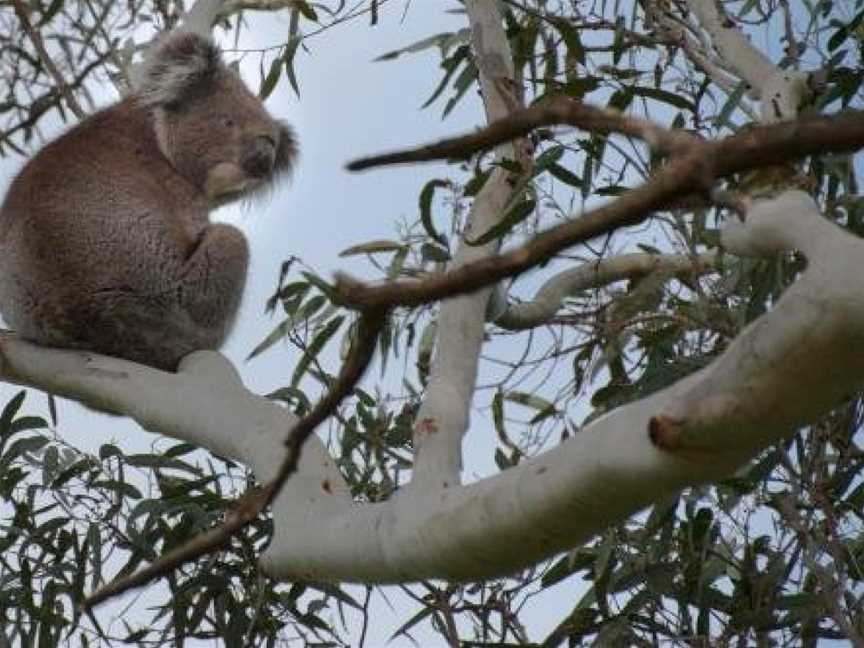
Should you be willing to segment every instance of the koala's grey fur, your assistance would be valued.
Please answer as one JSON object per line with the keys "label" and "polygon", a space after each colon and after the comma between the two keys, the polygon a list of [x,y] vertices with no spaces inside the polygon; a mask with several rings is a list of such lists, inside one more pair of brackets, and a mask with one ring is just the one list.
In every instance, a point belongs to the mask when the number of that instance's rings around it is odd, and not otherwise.
{"label": "koala's grey fur", "polygon": [[225,64],[213,42],[191,33],[175,32],[156,45],[135,94],[87,119],[36,154],[15,179],[0,210],[0,310],[8,324],[23,337],[44,345],[90,350],[173,371],[182,357],[194,350],[218,348],[226,336],[238,308],[248,265],[248,248],[243,234],[233,226],[209,223],[209,209],[267,186],[279,175],[290,170],[297,149],[291,129],[270,117],[260,102]]}

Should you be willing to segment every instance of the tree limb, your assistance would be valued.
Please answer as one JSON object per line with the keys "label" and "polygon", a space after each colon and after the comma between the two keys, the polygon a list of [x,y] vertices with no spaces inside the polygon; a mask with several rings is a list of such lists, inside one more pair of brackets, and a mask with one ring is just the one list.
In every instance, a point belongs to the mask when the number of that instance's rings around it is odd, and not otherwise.
{"label": "tree limb", "polygon": [[[227,543],[232,535],[257,518],[282,492],[290,478],[299,470],[304,446],[312,437],[317,426],[331,416],[343,399],[351,393],[371,361],[386,314],[379,310],[361,314],[351,351],[334,383],[310,412],[299,421],[295,419],[284,442],[286,450],[280,453],[270,446],[271,457],[283,457],[276,473],[262,489],[247,492],[221,525],[193,538],[138,572],[117,579],[94,593],[85,600],[84,607],[91,607],[133,588],[142,586],[156,578]],[[343,496],[347,487],[337,471],[338,479],[331,482],[331,463],[324,460],[319,483],[309,488],[309,484],[297,485],[285,494],[290,497],[300,496],[303,503],[325,497],[338,489]],[[319,445],[313,453],[313,461],[321,462],[320,441],[314,436]],[[217,362],[210,353],[204,356],[208,367]],[[189,357],[193,367],[199,362],[198,354]],[[185,360],[180,372],[190,365]],[[241,457],[241,462],[248,463]]]}
{"label": "tree limb", "polygon": [[[385,503],[354,507],[333,465],[314,436],[304,451],[300,468],[274,502],[274,539],[261,562],[270,573],[281,578],[401,583],[428,577],[467,580],[500,576],[581,542],[608,525],[686,485],[720,478],[762,449],[818,415],[864,383],[864,292],[858,278],[864,243],[821,217],[811,197],[792,191],[774,200],[755,203],[742,224],[732,219],[722,233],[724,247],[737,254],[761,255],[799,248],[808,259],[808,267],[768,313],[751,323],[714,363],[651,397],[622,407],[592,422],[563,445],[471,486],[434,489],[430,492],[401,491]],[[21,341],[5,339],[0,346],[5,377],[132,413],[144,425],[246,462],[264,482],[277,473],[287,413],[281,407],[244,391],[231,367],[215,353],[195,353],[175,376],[117,360],[75,352],[39,348]]]}
{"label": "tree limb", "polygon": [[[828,116],[810,116],[771,125],[754,127],[716,142],[707,142],[681,133],[675,147],[677,154],[644,184],[628,191],[616,200],[538,234],[522,246],[419,281],[407,280],[368,285],[341,274],[337,275],[336,288],[345,304],[353,308],[411,306],[470,292],[510,276],[514,276],[540,264],[568,247],[626,226],[638,224],[648,218],[653,210],[664,209],[691,198],[704,204],[708,201],[711,187],[716,179],[762,167],[799,159],[814,154],[852,152],[864,146],[864,112],[848,110]],[[435,148],[426,159],[438,158],[443,152]],[[494,137],[482,137],[486,146],[496,142]],[[473,135],[464,137],[463,141],[480,141]],[[519,121],[523,116],[518,112],[512,119]],[[507,129],[492,128],[493,132],[502,133]],[[454,145],[446,144],[442,149],[450,150]]]}
{"label": "tree limb", "polygon": [[546,281],[529,302],[511,305],[495,319],[496,326],[511,330],[521,330],[541,325],[554,317],[565,298],[579,291],[600,287],[618,281],[640,277],[658,271],[666,272],[673,276],[696,276],[716,269],[717,253],[709,252],[698,255],[672,255],[639,253],[622,255],[607,259],[602,259],[563,271]]}
{"label": "tree limb", "polygon": [[606,134],[617,133],[643,140],[659,153],[668,153],[686,145],[692,139],[685,134],[665,129],[647,120],[624,115],[617,110],[592,106],[566,97],[555,97],[545,102],[504,115],[477,132],[457,137],[448,138],[432,144],[410,149],[363,158],[350,162],[347,166],[348,170],[357,171],[386,165],[421,162],[442,159],[466,159],[475,153],[529,134],[534,130],[543,126],[568,125],[593,133]]}
{"label": "tree limb", "polygon": [[710,36],[712,45],[719,55],[757,94],[761,102],[762,122],[771,123],[795,117],[802,102],[812,94],[809,84],[809,75],[795,70],[783,70],[773,64],[759,49],[755,47],[715,0],[687,0],[687,4],[696,16],[700,24]]}
{"label": "tree limb", "polygon": [[[442,303],[438,319],[438,340],[425,395],[414,425],[415,460],[411,488],[423,493],[458,485],[462,466],[461,449],[462,439],[469,426],[469,412],[475,388],[478,363],[485,330],[485,313],[491,289],[485,286],[473,294]],[[495,0],[467,0],[466,5],[472,36],[472,49],[479,73],[482,96],[487,118],[490,122],[505,117],[522,104],[513,77],[512,59],[499,8]],[[473,202],[464,227],[463,238],[470,239],[493,227],[501,217],[512,194],[513,177],[501,167],[494,171]],[[482,245],[471,245],[462,240],[449,268],[454,270],[489,258],[497,252],[500,241],[494,240]],[[527,170],[532,156],[522,153],[523,145],[517,144],[518,154],[508,140],[498,153],[497,159],[520,157]]]}

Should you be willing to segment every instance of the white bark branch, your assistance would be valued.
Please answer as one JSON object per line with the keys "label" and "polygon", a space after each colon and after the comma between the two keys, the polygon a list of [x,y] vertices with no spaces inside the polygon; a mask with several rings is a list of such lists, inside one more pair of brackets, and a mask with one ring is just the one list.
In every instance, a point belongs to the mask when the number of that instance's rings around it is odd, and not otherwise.
{"label": "white bark branch", "polygon": [[[743,223],[732,222],[722,234],[726,249],[742,255],[763,255],[789,249],[800,249],[808,259],[807,269],[770,312],[749,325],[715,362],[663,391],[597,419],[559,447],[471,486],[402,491],[385,503],[357,507],[319,441],[312,437],[305,447],[300,469],[274,504],[274,540],[261,561],[269,573],[282,578],[376,582],[403,582],[426,578],[470,580],[504,575],[586,540],[610,524],[687,485],[723,477],[764,447],[824,412],[864,383],[864,291],[859,280],[864,243],[822,218],[810,196],[792,191],[772,200],[756,203]],[[4,337],[0,343],[3,376],[134,416],[146,427],[204,447],[250,465],[264,482],[282,458],[285,432],[295,419],[279,406],[244,391],[230,365],[213,352],[193,354],[175,375],[85,353],[46,349]]]}
{"label": "white bark branch", "polygon": [[803,102],[811,93],[808,83],[809,75],[798,71],[781,69],[773,63],[757,48],[749,40],[722,9],[717,0],[687,0],[688,7],[692,10],[703,29],[709,34],[713,48],[726,64],[743,80],[748,83],[760,100],[762,121],[768,123],[794,118]]}
{"label": "white bark branch", "polygon": [[245,10],[275,11],[289,7],[293,4],[292,0],[197,0],[184,16],[182,22],[182,28],[206,37],[210,35],[211,30],[217,19]]}
{"label": "white bark branch", "polygon": [[[469,413],[476,381],[478,361],[484,333],[486,305],[492,288],[485,288],[473,294],[445,301],[439,313],[436,350],[424,401],[418,413],[414,430],[415,462],[411,488],[422,492],[460,484],[462,439],[469,425]],[[478,69],[483,100],[488,122],[504,117],[520,104],[513,82],[512,58],[496,0],[468,0],[466,4],[472,35],[472,48]],[[465,238],[475,238],[492,227],[502,215],[512,192],[509,174],[502,169],[496,169],[475,198],[464,229]],[[451,267],[457,267],[490,255],[498,249],[499,242],[493,241],[483,245],[461,244],[454,257]],[[512,143],[498,148],[498,159],[514,157]]]}
{"label": "white bark branch", "polygon": [[495,324],[503,328],[514,330],[530,328],[541,325],[555,316],[563,300],[579,291],[601,287],[617,281],[639,277],[658,271],[680,276],[698,276],[716,268],[717,256],[713,251],[696,256],[684,255],[666,255],[642,253],[628,254],[584,264],[561,272],[550,279],[539,289],[532,300],[524,303],[512,305],[495,319]]}
{"label": "white bark branch", "polygon": [[[213,26],[220,17],[224,17],[243,10],[276,11],[291,6],[291,0],[197,0],[183,16],[177,29],[188,31],[206,38],[211,36]],[[134,88],[140,85],[144,72],[147,55],[147,49],[153,42],[144,45],[144,62],[132,63],[130,58],[125,76],[128,80],[129,87]],[[127,92],[128,88],[119,88],[122,95]]]}
{"label": "white bark branch", "polygon": [[[284,443],[297,418],[288,410],[265,398],[250,393],[243,387],[238,373],[224,357],[215,352],[195,352],[183,360],[176,375],[123,360],[89,353],[39,347],[6,334],[0,337],[0,374],[6,381],[36,386],[46,391],[71,398],[100,409],[128,415],[145,429],[189,442],[249,467],[262,483],[274,477],[285,455]],[[350,491],[320,439],[312,436],[304,446],[298,471],[288,482],[276,501],[283,504],[301,502],[330,509],[351,504]]]}
{"label": "white bark branch", "polygon": [[[709,53],[702,44],[689,33],[687,28],[678,20],[659,8],[656,3],[648,3],[646,7],[647,21],[650,26],[664,42],[681,48],[686,56],[694,66],[705,74],[720,88],[728,95],[734,94],[741,80],[723,68],[723,63]],[[742,102],[740,107],[751,119],[756,120],[756,114],[749,103]],[[751,89],[747,96],[758,100],[758,94]]]}

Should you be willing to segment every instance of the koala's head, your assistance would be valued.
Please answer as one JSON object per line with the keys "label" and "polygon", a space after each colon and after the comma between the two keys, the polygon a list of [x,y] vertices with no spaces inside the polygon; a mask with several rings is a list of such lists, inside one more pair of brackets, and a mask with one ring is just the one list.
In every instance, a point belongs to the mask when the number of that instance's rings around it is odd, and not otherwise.
{"label": "koala's head", "polygon": [[155,46],[145,65],[142,78],[135,93],[136,100],[152,112],[158,146],[177,171],[202,190],[213,205],[224,204],[270,185],[276,177],[291,170],[297,147],[291,128],[269,115],[259,99],[248,90],[235,71],[224,64],[219,50],[213,42],[196,34],[181,31],[171,33]]}

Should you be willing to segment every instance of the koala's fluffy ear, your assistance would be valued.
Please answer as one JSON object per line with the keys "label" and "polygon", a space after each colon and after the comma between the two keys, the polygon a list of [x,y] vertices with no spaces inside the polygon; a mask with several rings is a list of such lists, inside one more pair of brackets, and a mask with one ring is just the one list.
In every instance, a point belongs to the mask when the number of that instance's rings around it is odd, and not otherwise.
{"label": "koala's fluffy ear", "polygon": [[169,33],[154,45],[146,59],[135,93],[142,105],[152,108],[160,107],[171,108],[181,103],[184,98],[197,91],[214,78],[222,66],[221,53],[213,41],[194,33],[180,30]]}
{"label": "koala's fluffy ear", "polygon": [[276,152],[273,171],[274,176],[282,174],[290,174],[293,168],[294,163],[298,153],[297,141],[292,128],[283,122],[279,122],[279,126],[280,132],[279,141]]}

